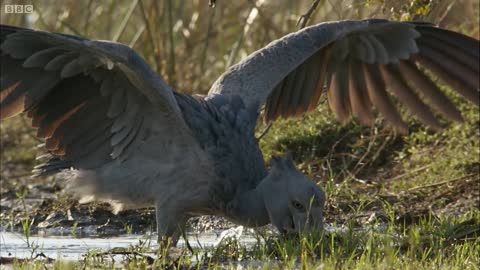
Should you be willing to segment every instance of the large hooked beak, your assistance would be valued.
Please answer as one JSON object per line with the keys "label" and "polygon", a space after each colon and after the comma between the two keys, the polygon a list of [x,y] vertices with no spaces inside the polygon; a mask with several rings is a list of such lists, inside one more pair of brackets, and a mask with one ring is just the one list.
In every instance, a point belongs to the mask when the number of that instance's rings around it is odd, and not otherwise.
{"label": "large hooked beak", "polygon": [[323,230],[323,208],[312,208],[307,213],[301,214],[289,214],[287,218],[284,221],[282,225],[279,229],[283,234],[288,235],[298,235],[303,233],[308,234],[320,232]]}

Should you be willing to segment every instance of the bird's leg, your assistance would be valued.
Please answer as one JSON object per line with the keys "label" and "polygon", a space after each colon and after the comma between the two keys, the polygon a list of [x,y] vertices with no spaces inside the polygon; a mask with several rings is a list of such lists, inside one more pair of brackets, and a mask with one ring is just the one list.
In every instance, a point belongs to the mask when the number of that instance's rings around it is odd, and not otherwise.
{"label": "bird's leg", "polygon": [[180,233],[183,238],[184,238],[185,244],[185,245],[189,251],[193,254],[194,254],[194,251],[188,240],[186,233],[186,224],[188,220],[191,217],[187,216],[183,222],[183,226],[181,228]]}
{"label": "bird's leg", "polygon": [[157,205],[156,208],[157,234],[158,232],[158,242],[160,245],[160,249],[163,248],[174,247],[177,243],[180,236],[181,228],[185,224],[185,219],[179,212],[171,208],[168,208]]}

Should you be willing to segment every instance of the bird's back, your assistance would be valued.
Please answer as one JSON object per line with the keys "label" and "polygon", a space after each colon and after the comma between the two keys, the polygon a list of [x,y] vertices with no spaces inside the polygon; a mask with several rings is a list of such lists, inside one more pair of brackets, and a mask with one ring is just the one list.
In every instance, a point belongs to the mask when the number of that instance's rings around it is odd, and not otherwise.
{"label": "bird's back", "polygon": [[254,134],[255,127],[258,114],[255,109],[245,107],[240,97],[236,96],[216,95],[203,99],[197,99],[186,95],[176,94],[177,101],[187,123],[191,129],[194,136],[213,164],[215,177],[210,184],[210,194],[215,208],[222,208],[235,197],[235,195],[254,188],[267,174],[262,154]]}

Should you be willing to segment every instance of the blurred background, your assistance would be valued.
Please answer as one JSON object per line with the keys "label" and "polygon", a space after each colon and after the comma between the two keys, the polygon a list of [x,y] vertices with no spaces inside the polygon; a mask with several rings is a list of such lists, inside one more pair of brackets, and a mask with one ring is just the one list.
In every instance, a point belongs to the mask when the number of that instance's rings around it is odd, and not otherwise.
{"label": "blurred background", "polygon": [[[272,41],[288,33],[298,29],[297,22],[302,14],[306,12],[314,1],[310,0],[241,0],[235,1],[217,0],[214,8],[210,8],[208,0],[166,0],[162,1],[144,0],[51,0],[22,1],[18,0],[1,0],[1,23],[25,26],[32,28],[73,34],[95,39],[112,40],[127,44],[141,54],[166,81],[180,92],[206,93],[214,80],[229,66]],[[423,20],[478,37],[479,33],[479,0],[346,0],[320,0],[308,23],[313,24],[325,21],[376,17],[400,20]],[[33,5],[32,14],[5,13],[5,5]]]}

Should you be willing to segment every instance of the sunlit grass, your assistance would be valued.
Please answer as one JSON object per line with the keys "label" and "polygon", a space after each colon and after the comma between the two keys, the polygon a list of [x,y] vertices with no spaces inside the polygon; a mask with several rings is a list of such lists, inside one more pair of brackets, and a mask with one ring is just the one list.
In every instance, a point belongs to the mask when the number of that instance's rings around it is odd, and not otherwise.
{"label": "sunlit grass", "polygon": [[32,151],[36,145],[40,144],[41,142],[35,138],[35,132],[30,126],[30,120],[26,117],[16,117],[0,121],[0,139],[2,151],[1,150],[0,156],[3,166],[10,164],[23,164],[29,166],[34,164],[36,152]]}
{"label": "sunlit grass", "polygon": [[436,269],[478,269],[479,261],[480,242],[478,226],[480,222],[480,212],[476,209],[457,217],[437,218],[432,214],[420,220],[417,224],[406,227],[395,223],[393,218],[387,222],[380,221],[360,229],[349,225],[340,231],[323,233],[315,236],[306,235],[293,239],[283,239],[276,236],[259,237],[259,242],[253,246],[244,246],[235,240],[227,241],[218,247],[193,250],[195,254],[185,252],[173,258],[163,251],[153,257],[129,256],[123,261],[113,261],[107,256],[100,256],[96,251],[88,253],[83,261],[75,262],[58,261],[49,263],[44,261],[28,262],[18,262],[13,265],[13,269],[42,269],[47,265],[56,269],[107,269],[122,267],[129,269],[237,269],[238,265],[242,265],[246,269],[299,269],[357,269]]}
{"label": "sunlit grass", "polygon": [[[268,133],[260,143],[267,159],[276,154],[283,154],[291,152],[298,166],[314,180],[329,189],[333,182],[337,184],[346,181],[385,183],[390,191],[399,191],[424,185],[458,179],[466,176],[478,174],[480,170],[480,116],[478,108],[466,102],[458,102],[466,122],[462,123],[445,122],[445,129],[440,132],[434,132],[410,119],[411,131],[408,136],[401,136],[382,124],[377,124],[371,128],[358,124],[354,121],[343,125],[337,122],[334,116],[329,110],[326,103],[317,110],[301,119],[282,120],[275,123]],[[259,128],[260,135],[263,128]]]}

